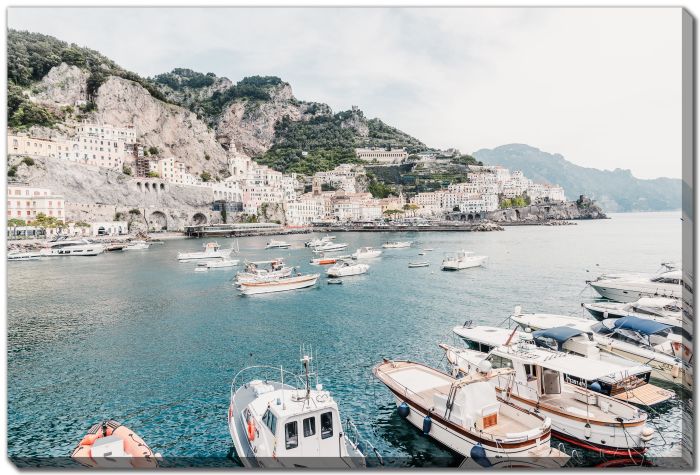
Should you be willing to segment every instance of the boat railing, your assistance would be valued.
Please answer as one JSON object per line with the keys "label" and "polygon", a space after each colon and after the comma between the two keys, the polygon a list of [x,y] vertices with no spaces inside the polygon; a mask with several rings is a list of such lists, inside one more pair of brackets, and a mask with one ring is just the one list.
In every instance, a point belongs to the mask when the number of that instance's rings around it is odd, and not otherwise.
{"label": "boat railing", "polygon": [[[344,433],[345,438],[361,453],[366,457],[372,453],[377,459],[381,466],[385,465],[381,455],[374,445],[368,440],[362,437],[357,427],[351,418],[347,418],[343,425]],[[362,450],[364,449],[370,449],[368,450]]]}
{"label": "boat railing", "polygon": [[[290,377],[288,382],[285,380],[285,384],[299,388],[304,387],[304,379],[299,375],[283,369],[282,367],[277,367],[266,365],[252,365],[254,366],[249,366],[240,370],[234,377],[231,384],[230,397],[232,402],[236,390],[242,385],[239,381],[239,379],[243,374],[253,370],[266,371],[279,375],[281,380],[282,375]],[[299,383],[297,387],[292,383],[296,381]],[[266,381],[271,381],[271,379],[263,379]]]}

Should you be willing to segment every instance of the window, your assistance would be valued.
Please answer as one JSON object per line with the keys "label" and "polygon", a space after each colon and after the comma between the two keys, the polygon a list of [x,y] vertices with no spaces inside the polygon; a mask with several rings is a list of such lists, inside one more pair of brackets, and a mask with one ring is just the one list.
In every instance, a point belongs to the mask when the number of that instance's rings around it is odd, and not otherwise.
{"label": "window", "polygon": [[297,421],[286,423],[285,428],[285,447],[287,450],[296,448],[298,445],[298,438]]}
{"label": "window", "polygon": [[271,412],[269,408],[268,408],[264,414],[262,418],[263,423],[266,425],[273,435],[276,433],[276,416]]}
{"label": "window", "polygon": [[320,418],[321,432],[321,438],[325,439],[333,436],[333,423],[332,412],[328,412],[321,414]]}
{"label": "window", "polygon": [[303,420],[303,423],[304,437],[309,437],[315,435],[316,431],[315,430],[315,417],[311,417]]}
{"label": "window", "polygon": [[496,355],[492,355],[489,358],[493,369],[506,368],[512,369],[512,363],[510,359],[501,357]]}

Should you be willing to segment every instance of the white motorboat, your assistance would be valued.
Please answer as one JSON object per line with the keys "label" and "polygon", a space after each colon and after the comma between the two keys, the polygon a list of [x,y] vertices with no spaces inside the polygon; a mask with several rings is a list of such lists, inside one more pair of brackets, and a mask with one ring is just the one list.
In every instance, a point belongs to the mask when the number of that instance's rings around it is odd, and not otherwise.
{"label": "white motorboat", "polygon": [[[551,418],[553,431],[558,438],[579,446],[609,455],[626,456],[643,453],[654,434],[654,430],[646,426],[647,413],[626,402],[588,389],[587,383],[599,380],[620,369],[603,361],[590,360],[574,355],[537,347],[529,340],[515,340],[509,330],[470,325],[457,327],[452,330],[469,345],[486,343],[490,348],[487,354],[479,350],[457,348],[447,345],[441,345],[455,371],[465,374],[473,374],[486,360],[492,368],[511,368],[515,370],[515,380],[497,378],[493,380],[501,399],[512,403],[526,411],[535,411],[544,416]],[[499,330],[503,330],[511,335],[492,347]],[[580,385],[567,382],[565,375],[574,376]]]}
{"label": "white motorboat", "polygon": [[447,254],[442,263],[441,270],[458,270],[476,267],[483,266],[487,259],[487,256],[477,255],[470,251],[465,251],[463,250],[456,253]]}
{"label": "white motorboat", "polygon": [[597,320],[601,321],[608,318],[618,318],[631,316],[648,319],[671,325],[682,325],[682,310],[680,301],[672,298],[652,297],[644,297],[634,302],[620,303],[605,301],[580,304]]}
{"label": "white motorboat", "polygon": [[370,247],[360,247],[352,254],[352,258],[357,260],[362,259],[368,259],[380,257],[382,253],[381,249],[377,249]]}
{"label": "white motorboat", "polygon": [[[312,358],[305,355],[302,359],[305,372],[303,379],[278,367],[256,366],[245,368],[236,375],[231,386],[230,405],[228,411],[228,427],[238,457],[247,468],[312,468],[321,469],[344,468],[362,468],[366,466],[365,457],[359,448],[359,434],[349,418],[344,426],[338,406],[329,391],[323,389],[323,385],[317,384],[315,389],[311,389],[309,381],[309,366]],[[265,379],[242,380],[252,374],[263,374]],[[275,373],[279,375],[279,381],[269,377]],[[303,384],[295,384],[301,380]]]}
{"label": "white motorboat", "polygon": [[149,249],[150,245],[148,242],[144,241],[131,241],[127,246],[122,249],[126,251],[141,250],[145,250]]}
{"label": "white motorboat", "polygon": [[[238,272],[235,279],[235,285],[239,285],[244,282],[268,281],[290,276],[295,269],[291,267],[285,266],[283,258],[277,258],[269,261],[246,262],[246,266],[244,272]],[[269,264],[270,268],[261,268],[264,264]]]}
{"label": "white motorboat", "polygon": [[220,260],[212,261],[205,263],[206,267],[210,269],[213,268],[230,268],[239,265],[240,261],[239,259],[222,259]]}
{"label": "white motorboat", "polygon": [[326,273],[330,277],[344,277],[358,275],[363,274],[368,272],[370,266],[366,264],[354,263],[347,261],[342,261],[338,263],[327,269]]}
{"label": "white motorboat", "polygon": [[409,262],[408,265],[409,268],[414,268],[427,267],[429,266],[429,262]]}
{"label": "white motorboat", "polygon": [[316,253],[330,252],[339,251],[347,248],[349,244],[345,243],[339,243],[327,242],[327,243],[317,246],[313,248],[313,252]]}
{"label": "white motorboat", "polygon": [[305,246],[308,247],[316,247],[321,246],[330,242],[335,239],[336,239],[336,236],[331,236],[327,235],[320,238],[316,238],[305,242]]}
{"label": "white motorboat", "polygon": [[285,241],[280,241],[272,239],[267,243],[266,244],[265,249],[287,249],[291,247],[291,244]]}
{"label": "white motorboat", "polygon": [[423,251],[428,252],[430,252],[434,250],[433,248],[424,248]]}
{"label": "white motorboat", "polygon": [[47,248],[43,249],[40,254],[43,256],[94,256],[104,253],[105,247],[101,244],[93,243],[86,239],[60,239],[49,243]]}
{"label": "white motorboat", "polygon": [[408,361],[385,361],[373,367],[373,373],[391,392],[397,406],[399,415],[430,437],[463,456],[469,457],[486,466],[500,466],[502,462],[510,462],[512,466],[547,467],[563,466],[569,458],[566,454],[550,446],[551,430],[551,420],[519,409],[507,402],[499,400],[491,380],[500,377],[507,380],[514,379],[513,369],[498,369],[472,373],[459,379],[424,365]]}
{"label": "white motorboat", "polygon": [[44,255],[40,252],[31,251],[27,252],[8,252],[7,257],[8,261],[23,261],[38,260]]}
{"label": "white motorboat", "polygon": [[[543,330],[559,327],[568,327],[591,333],[598,347],[602,351],[601,356],[604,360],[607,355],[615,355],[650,366],[652,370],[651,377],[679,385],[692,389],[692,368],[687,362],[692,358],[692,352],[683,343],[669,338],[671,326],[650,320],[640,319],[636,317],[625,317],[614,319],[607,319],[601,322],[589,319],[549,314],[516,314],[510,318],[526,329]],[[675,356],[680,352],[689,354],[687,360]]]}
{"label": "white motorboat", "polygon": [[286,277],[270,280],[242,281],[239,288],[240,292],[244,295],[250,295],[270,293],[295,290],[307,288],[316,285],[321,274],[308,274],[306,275],[301,275]]}
{"label": "white motorboat", "polygon": [[177,256],[178,260],[183,261],[187,261],[199,259],[228,259],[234,250],[234,248],[222,249],[217,242],[208,242],[203,245],[203,251],[193,252],[180,252]]}
{"label": "white motorboat", "polygon": [[406,248],[411,247],[412,243],[413,242],[407,241],[400,241],[388,242],[390,241],[383,243],[382,247],[386,249],[393,249]]}
{"label": "white motorboat", "polygon": [[637,301],[644,297],[662,297],[678,299],[682,297],[683,282],[681,270],[674,269],[655,274],[610,274],[601,276],[595,280],[586,282],[602,296],[610,300],[624,303]]}

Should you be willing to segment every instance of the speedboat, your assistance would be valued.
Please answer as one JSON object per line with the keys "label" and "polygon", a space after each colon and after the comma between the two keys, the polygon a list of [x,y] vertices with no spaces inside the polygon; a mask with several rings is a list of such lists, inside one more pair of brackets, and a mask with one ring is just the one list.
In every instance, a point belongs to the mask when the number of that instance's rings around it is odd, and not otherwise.
{"label": "speedboat", "polygon": [[10,261],[21,261],[38,260],[44,255],[40,252],[28,251],[30,252],[9,252],[7,255],[7,259]]}
{"label": "speedboat", "polygon": [[[328,391],[319,383],[313,390],[309,382],[311,357],[305,356],[301,359],[304,370],[303,378],[286,371],[282,367],[254,366],[242,369],[234,378],[231,385],[230,405],[228,411],[228,427],[238,457],[247,468],[313,468],[320,469],[343,468],[362,468],[366,466],[365,457],[359,447],[359,435],[352,421],[348,419],[344,425],[337,403]],[[265,378],[248,380],[249,374],[262,374]],[[279,375],[279,381],[269,377],[275,373]]]}
{"label": "speedboat", "polygon": [[327,242],[327,243],[314,247],[313,250],[314,253],[330,252],[342,250],[348,247],[348,243],[339,243]]}
{"label": "speedboat", "polygon": [[[632,453],[643,454],[655,431],[646,426],[647,413],[626,402],[589,389],[588,384],[598,380],[620,369],[605,362],[586,359],[579,356],[537,347],[531,341],[512,338],[515,332],[496,328],[470,325],[454,327],[453,332],[466,342],[477,343],[487,341],[490,348],[487,354],[479,350],[458,348],[446,345],[441,345],[454,372],[468,375],[473,374],[485,360],[494,368],[514,368],[516,377],[512,380],[497,377],[493,381],[501,399],[512,403],[526,411],[535,411],[544,416],[551,418],[553,431],[558,438],[584,448],[614,456],[627,456]],[[579,383],[567,382],[565,375],[574,376]],[[497,337],[500,329],[511,335],[503,340],[503,332]],[[494,338],[500,339],[500,344],[492,346]]]}
{"label": "speedboat", "polygon": [[320,258],[315,258],[310,261],[310,264],[315,265],[330,265],[335,264],[338,262],[339,258],[335,257],[318,257]]}
{"label": "speedboat", "polygon": [[122,249],[126,251],[139,250],[145,250],[149,249],[150,245],[151,244],[145,241],[131,241],[127,246]]}
{"label": "speedboat", "polygon": [[[247,262],[244,272],[238,272],[235,279],[235,285],[239,285],[243,282],[270,281],[290,276],[295,269],[292,267],[285,266],[283,258],[276,258],[276,259],[265,261]],[[260,266],[264,265],[269,264],[269,269],[261,268]]]}
{"label": "speedboat", "polygon": [[93,243],[86,239],[59,239],[49,243],[49,247],[42,250],[42,256],[95,256],[104,252],[105,247],[101,244]]}
{"label": "speedboat", "polygon": [[472,252],[463,250],[456,253],[449,254],[442,260],[442,270],[458,270],[476,267],[483,266],[487,259],[488,256],[476,255]]}
{"label": "speedboat", "polygon": [[609,302],[605,301],[581,304],[596,320],[601,321],[608,318],[618,318],[631,316],[653,320],[672,325],[682,325],[682,313],[681,302],[677,299],[658,297],[644,297],[634,302],[622,303]]}
{"label": "speedboat", "polygon": [[240,262],[240,259],[222,259],[220,260],[212,261],[205,263],[206,267],[210,269],[213,268],[228,268],[237,266]]}
{"label": "speedboat", "polygon": [[413,242],[407,241],[400,241],[388,242],[390,241],[383,243],[382,247],[386,249],[393,249],[406,248],[411,247],[412,243]]}
{"label": "speedboat", "polygon": [[[681,342],[670,338],[671,334],[671,326],[650,320],[633,317],[625,317],[614,319],[607,319],[600,322],[590,319],[548,314],[518,314],[510,317],[522,327],[537,330],[543,330],[558,327],[569,327],[590,333],[601,352],[601,356],[604,360],[607,355],[614,355],[650,366],[652,370],[651,377],[683,386],[688,389],[692,389],[692,367],[686,362],[692,359],[692,351]],[[688,354],[686,359],[676,356],[679,352]]]}
{"label": "speedboat", "polygon": [[352,258],[357,260],[361,259],[378,258],[382,253],[381,249],[377,249],[370,247],[360,247],[352,254]]}
{"label": "speedboat", "polygon": [[305,246],[308,247],[316,247],[321,246],[330,242],[337,238],[334,236],[329,236],[327,235],[321,238],[316,238],[305,242]]}
{"label": "speedboat", "polygon": [[511,381],[515,376],[513,369],[483,367],[484,371],[471,373],[463,378],[457,378],[422,364],[408,361],[392,361],[386,359],[372,369],[373,375],[390,390],[395,401],[399,415],[427,435],[463,456],[478,460],[486,466],[497,465],[502,461],[512,462],[516,466],[542,467],[547,466],[562,466],[569,458],[566,454],[550,446],[551,430],[551,419],[537,414],[521,410],[512,404],[498,399],[492,380],[499,378]]}
{"label": "speedboat", "polygon": [[272,239],[267,243],[266,244],[265,249],[287,249],[291,247],[291,244],[287,242]]}
{"label": "speedboat", "polygon": [[611,274],[600,276],[595,280],[586,282],[603,297],[613,301],[626,303],[636,301],[644,297],[662,297],[678,299],[682,298],[682,290],[683,286],[681,270],[674,269],[655,274]]}
{"label": "speedboat", "polygon": [[424,261],[421,262],[410,262],[408,263],[408,267],[411,268],[428,267],[430,262]]}
{"label": "speedboat", "polygon": [[243,295],[250,295],[270,293],[295,290],[306,288],[316,285],[321,274],[310,274],[304,275],[300,275],[279,278],[270,280],[264,279],[252,281],[241,281],[239,289]]}
{"label": "speedboat", "polygon": [[162,459],[161,455],[153,452],[140,436],[125,426],[113,420],[108,420],[93,425],[70,455],[72,459],[87,467],[94,468],[114,469],[121,468],[150,469],[158,467],[158,461]]}
{"label": "speedboat", "polygon": [[354,263],[347,261],[342,261],[338,263],[327,269],[326,273],[330,277],[344,277],[358,275],[363,274],[368,272],[370,266],[366,264]]}
{"label": "speedboat", "polygon": [[203,251],[193,252],[182,252],[177,255],[178,260],[182,261],[186,261],[198,259],[225,259],[229,258],[234,249],[233,247],[226,249],[221,249],[220,245],[216,242],[210,242],[203,244]]}

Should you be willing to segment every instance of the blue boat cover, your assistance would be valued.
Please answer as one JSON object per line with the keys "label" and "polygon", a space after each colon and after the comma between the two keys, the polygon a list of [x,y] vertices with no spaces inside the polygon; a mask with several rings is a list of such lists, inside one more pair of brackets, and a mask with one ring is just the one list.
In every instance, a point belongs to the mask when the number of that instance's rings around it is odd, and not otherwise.
{"label": "blue boat cover", "polygon": [[536,331],[532,333],[533,337],[537,344],[537,340],[541,338],[550,338],[556,341],[560,350],[563,344],[570,339],[579,335],[586,334],[586,332],[570,327],[563,326],[561,327],[556,327],[548,329]]}
{"label": "blue boat cover", "polygon": [[614,322],[615,328],[620,329],[629,329],[645,335],[651,335],[672,327],[669,325],[652,320],[639,318],[637,317],[629,316],[616,319]]}

